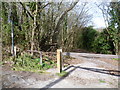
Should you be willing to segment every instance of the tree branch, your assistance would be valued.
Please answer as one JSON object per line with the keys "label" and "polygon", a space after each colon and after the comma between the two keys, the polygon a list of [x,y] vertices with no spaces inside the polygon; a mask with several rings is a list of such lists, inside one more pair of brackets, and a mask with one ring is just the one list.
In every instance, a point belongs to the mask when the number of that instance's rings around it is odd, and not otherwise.
{"label": "tree branch", "polygon": [[30,12],[26,9],[22,2],[20,2],[20,3],[29,16],[33,19],[31,20],[34,20],[34,18]]}
{"label": "tree branch", "polygon": [[63,12],[58,20],[57,25],[56,23],[54,34],[58,29],[60,24],[66,14],[75,7],[75,5],[80,1],[78,0],[75,2],[74,3],[74,4],[68,8],[68,9]]}
{"label": "tree branch", "polygon": [[41,8],[43,9],[50,4],[52,3],[48,3]]}

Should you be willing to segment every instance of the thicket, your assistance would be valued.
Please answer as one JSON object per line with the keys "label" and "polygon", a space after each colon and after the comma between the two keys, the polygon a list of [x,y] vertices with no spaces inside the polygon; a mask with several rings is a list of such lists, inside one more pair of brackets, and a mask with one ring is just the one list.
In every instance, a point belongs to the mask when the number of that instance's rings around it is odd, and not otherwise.
{"label": "thicket", "polygon": [[90,26],[88,27],[86,27],[82,29],[81,33],[79,33],[79,38],[77,44],[78,45],[77,48],[82,49],[84,49],[90,52],[98,53],[105,54],[115,54],[114,49],[114,47],[112,43],[114,43],[110,40],[112,39],[109,39],[108,34],[106,30],[107,29],[103,29],[103,31],[101,32],[99,32],[96,30],[92,28],[94,27]]}

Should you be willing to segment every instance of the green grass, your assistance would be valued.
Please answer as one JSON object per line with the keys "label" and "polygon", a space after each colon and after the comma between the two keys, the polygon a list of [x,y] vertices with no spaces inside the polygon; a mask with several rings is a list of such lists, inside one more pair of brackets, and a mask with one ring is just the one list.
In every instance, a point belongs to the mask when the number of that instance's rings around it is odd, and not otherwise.
{"label": "green grass", "polygon": [[120,58],[112,58],[112,60],[120,60]]}
{"label": "green grass", "polygon": [[33,69],[28,68],[26,67],[27,68],[23,67],[25,68],[21,67],[13,67],[12,70],[19,71],[26,71],[39,73],[42,74],[40,73],[45,73],[45,70]]}
{"label": "green grass", "polygon": [[14,61],[15,63],[13,66],[12,70],[19,71],[27,71],[40,73],[44,73],[45,71],[46,70],[50,68],[52,68],[56,66],[55,62],[54,61],[49,59],[50,58],[45,59],[43,56],[44,59],[42,65],[40,65],[40,58],[34,58],[31,56],[27,54],[23,54],[25,55],[19,56],[17,58],[16,57]]}
{"label": "green grass", "polygon": [[105,83],[107,82],[103,80],[99,80],[100,83]]}
{"label": "green grass", "polygon": [[114,83],[110,82],[108,82],[112,85]]}
{"label": "green grass", "polygon": [[0,65],[3,65],[3,63],[4,62],[0,61]]}
{"label": "green grass", "polygon": [[58,76],[63,77],[67,75],[69,73],[64,71],[63,71],[60,73],[56,73]]}

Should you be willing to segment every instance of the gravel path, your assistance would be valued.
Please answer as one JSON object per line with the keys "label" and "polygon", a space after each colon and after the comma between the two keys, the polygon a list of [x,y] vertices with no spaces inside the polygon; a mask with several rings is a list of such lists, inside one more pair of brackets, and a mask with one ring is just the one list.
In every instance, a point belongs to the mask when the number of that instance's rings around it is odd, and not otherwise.
{"label": "gravel path", "polygon": [[[75,53],[70,53],[70,56],[77,58],[77,60],[81,62],[81,63],[76,64],[72,64],[66,67],[64,67],[64,71],[68,72],[68,74],[66,76],[62,77],[60,77],[56,75],[57,71],[54,67],[54,69],[50,69],[46,71],[48,73],[40,74],[30,72],[20,71],[19,72],[13,71],[6,69],[3,66],[2,81],[3,88],[10,88],[14,87],[19,88],[17,87],[24,88],[118,88],[118,79],[120,76],[120,71],[118,71],[118,66],[111,63],[106,62],[108,60],[110,61],[111,59],[109,58],[115,58],[118,56],[112,55],[104,55],[88,54],[83,53],[79,54]],[[104,57],[105,58],[107,58],[106,61],[105,61],[102,59],[100,59]],[[67,53],[63,53],[64,55]],[[118,63],[117,61],[116,63]]]}

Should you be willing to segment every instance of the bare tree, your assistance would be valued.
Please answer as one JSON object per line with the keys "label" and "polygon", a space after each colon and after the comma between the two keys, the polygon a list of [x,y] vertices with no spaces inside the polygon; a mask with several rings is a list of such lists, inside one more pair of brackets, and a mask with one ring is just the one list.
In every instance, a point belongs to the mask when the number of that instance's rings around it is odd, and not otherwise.
{"label": "bare tree", "polygon": [[60,30],[59,31],[59,27],[65,15],[71,10],[72,10],[79,1],[80,0],[77,0],[77,1],[70,5],[70,7],[66,9],[66,10],[62,12],[62,14],[58,17],[57,22],[55,26],[55,28],[53,34],[54,35],[52,39],[53,39],[53,43],[56,39],[55,38],[58,34]]}

